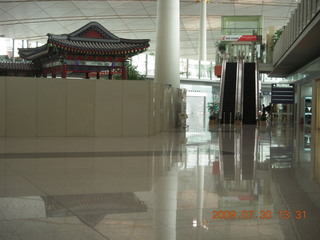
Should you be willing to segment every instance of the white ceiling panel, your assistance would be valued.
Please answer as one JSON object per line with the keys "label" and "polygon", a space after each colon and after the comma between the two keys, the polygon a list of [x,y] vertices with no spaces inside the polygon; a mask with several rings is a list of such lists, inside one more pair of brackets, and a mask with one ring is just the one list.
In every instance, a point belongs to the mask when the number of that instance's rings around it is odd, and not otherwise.
{"label": "white ceiling panel", "polygon": [[14,20],[15,20],[13,17],[6,12],[1,12],[0,15],[1,13],[0,17],[1,15],[1,20],[2,24],[0,22],[1,26],[3,24],[4,25],[9,24]]}
{"label": "white ceiling panel", "polygon": [[143,17],[139,18],[123,18],[123,21],[126,25],[127,23],[128,28],[134,30],[134,31],[137,30],[137,31],[146,29],[156,31],[156,25],[153,21],[152,19],[146,17]]}
{"label": "white ceiling panel", "polygon": [[74,17],[83,16],[83,15],[75,6],[72,2],[68,2],[62,1],[54,5],[54,6],[47,9],[46,9],[48,14],[53,18],[66,17]]}
{"label": "white ceiling panel", "polygon": [[[129,1],[121,0],[114,1],[102,0],[97,1],[87,0],[75,0],[71,1],[63,0],[56,1],[34,0],[23,1],[19,0],[8,0],[4,1],[0,0],[0,34],[4,34],[5,36],[19,39],[26,38],[34,40],[47,41],[46,33],[52,33],[59,34],[72,32],[78,29],[90,21],[97,21],[117,36],[125,38],[146,38],[151,39],[151,45],[150,50],[154,51],[156,40],[156,23],[157,1],[143,0],[133,0]],[[265,33],[269,26],[275,26],[277,29],[283,26],[291,15],[291,11],[296,7],[298,2],[290,0],[258,0],[254,1],[250,0],[211,0],[207,5],[207,36],[208,56],[209,60],[214,60],[214,42],[220,38],[220,34],[221,16],[246,15],[259,15],[262,13],[264,20],[263,24]],[[180,7],[181,20],[180,25],[181,56],[192,58],[197,58],[198,47],[200,4],[195,0],[180,0]]]}
{"label": "white ceiling panel", "polygon": [[90,9],[100,9],[107,10],[112,9],[112,6],[106,1],[73,1],[73,4],[78,8],[83,10]]}
{"label": "white ceiling panel", "polygon": [[199,30],[200,21],[199,18],[189,17],[183,17],[185,18],[181,18],[181,21],[183,25],[183,27],[181,27],[181,29],[186,30]]}
{"label": "white ceiling panel", "polygon": [[118,1],[110,1],[110,4],[113,8],[120,16],[123,15],[148,15],[148,14],[143,6],[140,2],[141,1],[132,1],[128,2]]}
{"label": "white ceiling panel", "polygon": [[180,11],[181,13],[182,11],[184,15],[197,16],[201,15],[200,14],[200,4],[188,3],[184,3],[186,4],[181,4]]}
{"label": "white ceiling panel", "polygon": [[141,1],[142,4],[147,13],[151,16],[156,16],[157,12],[157,6],[156,8],[157,4],[156,1]]}
{"label": "white ceiling panel", "polygon": [[207,4],[207,15],[212,16],[219,16],[230,15],[234,15],[234,4],[216,3],[218,4]]}
{"label": "white ceiling panel", "polygon": [[0,0],[0,9],[3,11],[8,11],[13,8],[20,4],[22,3],[18,1],[14,2],[9,2],[11,3],[5,2],[1,2]]}
{"label": "white ceiling panel", "polygon": [[263,11],[263,16],[269,17],[270,16],[278,17],[280,16],[285,18],[289,16],[290,16],[290,9],[292,8],[285,6],[286,7],[270,6],[264,6]]}
{"label": "white ceiling panel", "polygon": [[262,11],[263,11],[263,7],[260,5],[251,5],[253,6],[240,4],[235,4],[235,15],[261,15]]}
{"label": "white ceiling panel", "polygon": [[7,11],[7,13],[13,17],[13,18],[17,19],[32,18],[36,16],[39,11],[40,13],[42,9],[37,5],[33,3],[22,3]]}
{"label": "white ceiling panel", "polygon": [[35,4],[38,5],[41,9],[46,10],[50,10],[50,8],[54,7],[57,3],[57,1],[36,1]]}

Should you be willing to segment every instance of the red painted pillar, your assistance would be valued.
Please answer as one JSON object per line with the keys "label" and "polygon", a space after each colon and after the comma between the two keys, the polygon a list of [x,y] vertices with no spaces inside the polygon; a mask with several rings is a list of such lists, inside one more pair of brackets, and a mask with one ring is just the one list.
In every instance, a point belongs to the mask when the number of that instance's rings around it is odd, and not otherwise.
{"label": "red painted pillar", "polygon": [[108,75],[108,79],[110,79],[111,81],[113,74],[113,73],[111,69],[110,68]]}
{"label": "red painted pillar", "polygon": [[53,67],[49,70],[51,70],[51,74],[52,78],[56,78],[56,69],[57,68]]}
{"label": "red painted pillar", "polygon": [[47,69],[44,69],[43,72],[43,77],[46,78],[47,78]]}
{"label": "red painted pillar", "polygon": [[124,65],[122,68],[122,78],[123,80],[127,80],[127,75],[126,68]]}
{"label": "red painted pillar", "polygon": [[66,64],[63,64],[62,67],[62,74],[61,72],[62,78],[66,78],[67,76],[67,70],[68,68]]}

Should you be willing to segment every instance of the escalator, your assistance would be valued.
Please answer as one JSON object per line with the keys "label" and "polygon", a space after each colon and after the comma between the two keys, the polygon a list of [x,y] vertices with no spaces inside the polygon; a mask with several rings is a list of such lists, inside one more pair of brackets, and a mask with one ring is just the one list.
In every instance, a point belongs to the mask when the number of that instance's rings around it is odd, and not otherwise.
{"label": "escalator", "polygon": [[258,99],[257,90],[258,85],[256,70],[256,63],[244,63],[243,60],[238,60],[238,62],[233,62],[225,63],[225,67],[223,68],[223,72],[221,88],[221,98],[222,102],[220,104],[220,122],[224,124],[233,124],[236,118],[242,119],[242,124],[257,124],[257,119],[258,105],[257,103]]}
{"label": "escalator", "polygon": [[224,81],[223,94],[222,92],[223,97],[222,102],[222,110],[220,114],[221,123],[232,124],[234,123],[235,101],[236,86],[237,72],[237,63],[229,62],[230,63],[226,63]]}
{"label": "escalator", "polygon": [[243,96],[243,102],[242,123],[245,124],[256,124],[256,77],[255,73],[256,71],[255,66],[256,68],[256,63],[252,62],[254,63],[244,63],[244,75]]}

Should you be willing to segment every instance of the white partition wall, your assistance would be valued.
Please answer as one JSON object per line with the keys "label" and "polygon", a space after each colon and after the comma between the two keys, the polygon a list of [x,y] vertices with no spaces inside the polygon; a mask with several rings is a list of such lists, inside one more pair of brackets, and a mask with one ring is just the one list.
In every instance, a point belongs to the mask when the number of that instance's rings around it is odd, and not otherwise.
{"label": "white partition wall", "polygon": [[7,136],[35,136],[37,132],[37,79],[33,78],[26,78],[18,77],[16,78],[10,78],[10,81],[6,81],[6,132]]}
{"label": "white partition wall", "polygon": [[66,132],[66,85],[66,81],[62,79],[46,79],[46,81],[37,81],[37,136],[65,136]]}
{"label": "white partition wall", "polygon": [[114,81],[96,80],[95,89],[95,110],[95,136],[121,136],[122,132],[122,91],[123,81]]}
{"label": "white partition wall", "polygon": [[95,108],[95,81],[78,80],[68,79],[67,82],[66,105],[66,123],[67,127],[66,131],[68,136],[94,136],[95,124],[94,118]]}
{"label": "white partition wall", "polygon": [[5,136],[6,134],[6,82],[4,78],[0,78],[0,136]]}
{"label": "white partition wall", "polygon": [[155,84],[150,81],[138,81],[66,79],[0,77],[0,136],[147,136],[176,127],[176,96],[177,90],[160,84]]}
{"label": "white partition wall", "polygon": [[123,81],[123,103],[122,124],[123,136],[145,136],[149,135],[149,115],[150,107],[149,90],[149,85],[144,81]]}

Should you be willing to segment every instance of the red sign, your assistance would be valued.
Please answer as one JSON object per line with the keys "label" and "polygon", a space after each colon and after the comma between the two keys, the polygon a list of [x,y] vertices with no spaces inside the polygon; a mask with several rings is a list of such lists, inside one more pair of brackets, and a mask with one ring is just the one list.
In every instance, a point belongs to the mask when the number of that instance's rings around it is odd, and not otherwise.
{"label": "red sign", "polygon": [[237,196],[239,200],[254,200],[254,196],[250,195],[239,195]]}
{"label": "red sign", "polygon": [[234,41],[232,42],[237,41],[257,41],[262,40],[262,36],[260,35],[223,35],[222,37],[221,35],[221,40],[224,41]]}

